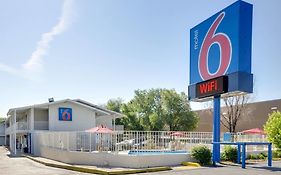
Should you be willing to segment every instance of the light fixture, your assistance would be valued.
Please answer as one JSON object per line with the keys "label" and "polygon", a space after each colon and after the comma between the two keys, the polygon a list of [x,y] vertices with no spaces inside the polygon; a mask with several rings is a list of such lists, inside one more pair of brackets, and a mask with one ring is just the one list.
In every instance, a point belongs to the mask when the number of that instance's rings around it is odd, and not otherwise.
{"label": "light fixture", "polygon": [[54,102],[54,98],[52,97],[53,98],[48,98],[49,103]]}

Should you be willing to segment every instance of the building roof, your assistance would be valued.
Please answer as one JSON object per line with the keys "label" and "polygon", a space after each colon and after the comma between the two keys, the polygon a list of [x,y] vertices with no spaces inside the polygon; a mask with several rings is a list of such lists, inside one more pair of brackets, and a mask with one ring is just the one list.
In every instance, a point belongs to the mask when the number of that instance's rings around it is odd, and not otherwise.
{"label": "building roof", "polygon": [[101,107],[97,105],[95,105],[89,102],[79,99],[75,99],[73,100],[69,99],[65,99],[63,100],[62,100],[51,102],[39,104],[32,105],[28,106],[13,108],[9,109],[7,115],[11,114],[11,112],[16,110],[19,111],[24,111],[33,108],[46,108],[46,109],[51,105],[68,102],[76,104],[87,108],[92,109],[106,115],[113,115],[116,117],[114,118],[119,118],[123,116],[122,114],[117,112],[106,109]]}
{"label": "building roof", "polygon": [[123,114],[110,110],[107,109],[97,105],[91,103],[80,99],[75,99],[72,101],[74,101],[81,104],[86,105],[92,108],[97,109],[104,112],[111,114],[109,115],[114,115],[123,116]]}

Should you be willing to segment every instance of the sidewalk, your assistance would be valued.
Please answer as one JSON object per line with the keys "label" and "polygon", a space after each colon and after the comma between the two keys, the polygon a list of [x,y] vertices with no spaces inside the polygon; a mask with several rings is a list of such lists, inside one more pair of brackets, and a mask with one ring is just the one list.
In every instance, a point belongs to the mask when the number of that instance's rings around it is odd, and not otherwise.
{"label": "sidewalk", "polygon": [[155,167],[151,168],[133,169],[129,168],[111,167],[101,167],[86,165],[73,165],[53,160],[41,157],[37,157],[29,154],[22,154],[22,156],[23,156],[37,162],[45,165],[48,166],[65,169],[75,171],[87,173],[98,174],[104,174],[108,175],[113,174],[117,175],[118,174],[131,174],[140,173],[157,172],[161,171],[178,170],[185,170],[199,168],[197,167],[189,166],[185,166],[165,167]]}

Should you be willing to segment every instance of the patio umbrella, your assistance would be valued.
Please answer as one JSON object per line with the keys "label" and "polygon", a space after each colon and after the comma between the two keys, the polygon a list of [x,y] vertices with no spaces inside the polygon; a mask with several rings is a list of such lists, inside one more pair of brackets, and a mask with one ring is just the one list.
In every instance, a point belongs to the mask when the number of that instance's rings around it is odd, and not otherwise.
{"label": "patio umbrella", "polygon": [[96,141],[95,140],[95,144],[97,144],[97,150],[102,151],[104,151],[105,147],[104,147],[106,144],[108,148],[109,146],[109,144],[108,139],[109,141],[112,136],[112,133],[114,133],[112,129],[105,127],[107,126],[102,125],[98,126],[84,131],[87,132],[94,133],[95,137],[94,137]]}
{"label": "patio umbrella", "polygon": [[108,128],[105,126],[101,125],[93,128],[91,128],[87,130],[85,130],[86,132],[97,133],[109,133],[107,134],[113,133],[113,130],[109,128]]}
{"label": "patio umbrella", "polygon": [[258,134],[265,135],[266,133],[262,130],[258,128],[252,128],[254,129],[250,129],[242,131],[241,133],[246,134]]}
{"label": "patio umbrella", "polygon": [[182,132],[176,131],[178,132],[175,132],[169,135],[172,136],[184,136],[184,133]]}

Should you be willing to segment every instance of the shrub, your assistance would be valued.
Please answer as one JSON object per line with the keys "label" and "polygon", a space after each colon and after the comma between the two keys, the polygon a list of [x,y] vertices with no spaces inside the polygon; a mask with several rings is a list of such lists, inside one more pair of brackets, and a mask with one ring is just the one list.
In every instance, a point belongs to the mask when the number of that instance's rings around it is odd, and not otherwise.
{"label": "shrub", "polygon": [[247,159],[252,159],[253,160],[258,159],[258,155],[254,154],[249,154],[247,157]]}
{"label": "shrub", "polygon": [[211,160],[212,154],[210,149],[206,146],[197,146],[192,149],[191,154],[192,158],[194,158],[199,164],[204,165],[209,165],[211,164]]}
{"label": "shrub", "polygon": [[262,153],[259,153],[265,157],[266,158],[267,156],[268,158],[267,153],[260,152]]}
{"label": "shrub", "polygon": [[269,118],[266,123],[264,127],[265,132],[266,131],[269,141],[273,143],[280,151],[281,149],[281,114],[278,110],[277,112],[273,112],[273,113],[269,115]]}
{"label": "shrub", "polygon": [[266,158],[263,154],[259,154],[257,155],[258,159],[265,159]]}
{"label": "shrub", "polygon": [[267,154],[263,153],[259,153],[261,154],[249,154],[247,157],[247,159],[253,159],[251,160],[262,159],[266,159],[267,158]]}
{"label": "shrub", "polygon": [[274,151],[272,153],[272,157],[275,158],[281,158],[281,151],[279,150]]}
{"label": "shrub", "polygon": [[235,162],[237,161],[237,148],[235,147],[230,146],[226,146],[225,148],[224,146],[224,150],[222,154],[222,160],[230,161]]}

